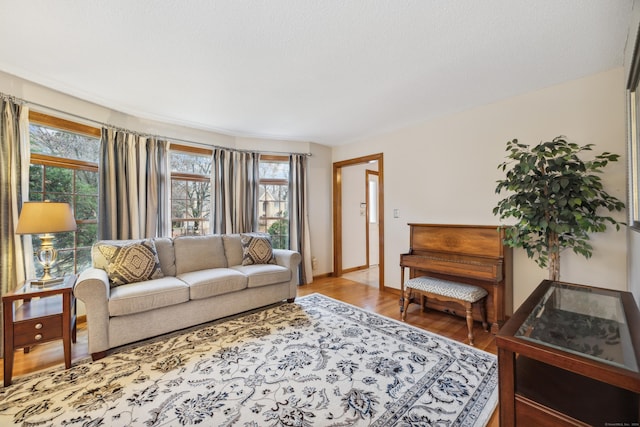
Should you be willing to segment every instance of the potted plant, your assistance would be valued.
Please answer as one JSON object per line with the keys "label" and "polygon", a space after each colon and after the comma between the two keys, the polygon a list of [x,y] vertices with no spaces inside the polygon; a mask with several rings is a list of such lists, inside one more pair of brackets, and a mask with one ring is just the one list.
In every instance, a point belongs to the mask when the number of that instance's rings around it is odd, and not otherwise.
{"label": "potted plant", "polygon": [[531,148],[527,145],[519,143],[517,139],[507,142],[507,159],[497,167],[506,173],[506,178],[497,182],[496,193],[509,192],[508,196],[501,200],[493,210],[494,215],[499,215],[500,219],[515,218],[516,224],[506,228],[504,243],[511,247],[520,247],[525,249],[529,258],[533,258],[540,267],[549,269],[549,280],[560,280],[560,252],[568,247],[578,254],[590,259],[593,249],[589,242],[589,233],[606,231],[607,222],[619,229],[622,223],[609,216],[600,216],[602,209],[609,211],[621,211],[625,204],[604,190],[599,174],[607,164],[618,160],[618,155],[605,152],[588,161],[581,160],[578,155],[592,149],[593,143],[582,146],[567,141],[564,136],[559,136],[550,141],[541,143]]}

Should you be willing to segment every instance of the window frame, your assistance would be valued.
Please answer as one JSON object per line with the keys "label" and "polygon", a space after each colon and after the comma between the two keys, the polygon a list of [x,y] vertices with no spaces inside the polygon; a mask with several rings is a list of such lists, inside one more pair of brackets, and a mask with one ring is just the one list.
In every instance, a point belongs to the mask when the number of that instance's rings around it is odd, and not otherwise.
{"label": "window frame", "polygon": [[[286,213],[287,211],[287,217],[268,217],[266,216],[262,217],[260,207],[263,202],[258,199],[258,225],[259,231],[268,233],[269,227],[266,227],[267,220],[279,220],[286,219],[287,226],[289,227],[290,223],[290,199],[288,194]],[[258,186],[276,185],[289,186],[290,182],[290,170],[289,172],[289,179],[265,178],[259,177]],[[273,162],[290,164],[289,156],[281,155],[260,154],[259,162]],[[291,236],[290,229],[287,230],[286,248],[282,249],[287,249],[291,247],[290,234]],[[265,223],[266,230],[261,229],[260,221],[264,221]]]}
{"label": "window frame", "polygon": [[[29,125],[37,125],[55,129],[60,131],[78,134],[89,137],[100,139],[102,134],[101,129],[80,123],[71,121],[33,110],[29,110]],[[99,164],[75,159],[58,157],[39,153],[30,153],[30,157],[29,164],[41,166],[45,167],[45,174],[47,167],[54,167],[74,170],[74,176],[76,171],[83,171],[99,173]],[[74,230],[73,248],[56,248],[60,251],[70,251],[74,252],[73,273],[78,274],[78,258],[77,254],[78,250],[83,250],[90,249],[90,246],[78,246],[78,232]],[[99,220],[96,215],[96,219],[82,219],[74,218],[78,225],[93,224],[99,225]],[[77,196],[74,177],[74,186],[72,194],[74,198]],[[94,241],[98,240],[97,234]],[[46,191],[42,193],[46,196]],[[30,193],[30,200],[32,196]]]}
{"label": "window frame", "polygon": [[640,77],[640,27],[637,32],[636,37],[627,84],[628,139],[628,181],[629,185],[628,208],[628,216],[630,228],[636,232],[640,232],[640,95],[639,91]]}
{"label": "window frame", "polygon": [[[182,172],[175,172],[171,170],[170,175],[171,186],[169,195],[171,203],[171,233],[173,238],[173,223],[176,222],[184,223],[197,221],[204,222],[208,222],[210,231],[212,226],[212,218],[177,218],[173,216],[173,184],[174,180],[178,180],[190,182],[207,182],[211,183],[211,176],[200,175]],[[170,153],[177,152],[185,153],[194,155],[207,156],[212,157],[213,153],[213,149],[209,149],[179,144],[170,143]],[[210,198],[213,198],[212,189],[210,187]],[[214,213],[210,212],[210,216]]]}

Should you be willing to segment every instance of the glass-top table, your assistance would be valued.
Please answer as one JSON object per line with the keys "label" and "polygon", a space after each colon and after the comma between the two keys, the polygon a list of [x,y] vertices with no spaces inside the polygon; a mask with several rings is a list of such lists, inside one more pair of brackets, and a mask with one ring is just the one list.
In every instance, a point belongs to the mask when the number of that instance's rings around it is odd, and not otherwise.
{"label": "glass-top table", "polygon": [[503,326],[496,336],[500,384],[500,425],[507,427],[518,425],[543,425],[564,426],[587,425],[636,425],[640,411],[640,372],[637,365],[640,360],[640,311],[634,297],[630,292],[570,283],[543,280]]}
{"label": "glass-top table", "polygon": [[625,368],[635,372],[639,371],[622,302],[619,292],[596,288],[578,287],[554,281],[514,335],[520,338],[536,342],[578,355],[595,359],[601,362]]}

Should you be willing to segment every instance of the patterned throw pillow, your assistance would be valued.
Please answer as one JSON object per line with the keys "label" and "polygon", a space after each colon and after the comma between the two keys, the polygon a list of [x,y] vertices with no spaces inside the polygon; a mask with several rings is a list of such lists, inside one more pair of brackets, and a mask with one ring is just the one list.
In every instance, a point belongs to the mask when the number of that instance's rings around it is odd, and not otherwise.
{"label": "patterned throw pillow", "polygon": [[124,245],[101,244],[97,244],[96,248],[108,262],[105,268],[107,273],[112,287],[165,277],[160,267],[159,260],[154,242],[151,240],[145,240]]}
{"label": "patterned throw pillow", "polygon": [[267,264],[276,264],[275,255],[274,257],[271,241],[269,234],[259,233],[247,233],[245,234],[241,234],[241,240],[243,251],[242,265]]}

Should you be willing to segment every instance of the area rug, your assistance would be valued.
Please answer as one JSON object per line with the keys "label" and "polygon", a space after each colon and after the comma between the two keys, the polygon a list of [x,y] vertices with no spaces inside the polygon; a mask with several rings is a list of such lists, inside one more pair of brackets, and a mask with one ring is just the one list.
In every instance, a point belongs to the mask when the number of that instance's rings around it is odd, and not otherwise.
{"label": "area rug", "polygon": [[411,326],[317,294],[299,298],[294,304],[282,304],[231,319],[204,325],[117,350],[98,362],[80,361],[68,370],[58,369],[16,379],[13,385],[0,390],[0,425],[47,426],[169,426],[190,425],[259,427],[268,426],[485,426],[497,404],[497,361],[494,355]]}

